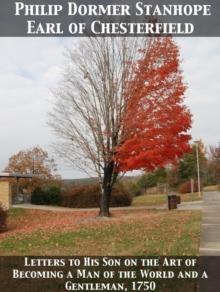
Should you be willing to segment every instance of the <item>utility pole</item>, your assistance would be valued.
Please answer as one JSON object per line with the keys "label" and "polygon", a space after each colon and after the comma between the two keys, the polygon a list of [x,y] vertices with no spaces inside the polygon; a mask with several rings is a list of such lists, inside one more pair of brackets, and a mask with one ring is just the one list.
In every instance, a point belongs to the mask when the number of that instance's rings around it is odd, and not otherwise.
{"label": "utility pole", "polygon": [[198,189],[199,197],[201,197],[201,188],[200,175],[200,171],[199,156],[199,142],[201,141],[194,141],[196,148],[197,168],[197,173],[198,185]]}

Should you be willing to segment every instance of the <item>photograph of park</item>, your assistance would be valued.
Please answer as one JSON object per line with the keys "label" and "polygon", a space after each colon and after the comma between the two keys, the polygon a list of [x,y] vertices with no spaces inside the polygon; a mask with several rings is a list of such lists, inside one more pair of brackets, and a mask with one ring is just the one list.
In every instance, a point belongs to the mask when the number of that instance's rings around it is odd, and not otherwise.
{"label": "photograph of park", "polygon": [[[220,254],[220,141],[218,125],[220,102],[219,93],[220,37],[178,37],[168,35],[137,37],[117,36],[65,38],[61,37],[0,37],[1,66],[0,71],[0,126],[1,144],[0,167],[0,258],[20,257],[28,262],[28,258],[93,257],[139,258],[144,257],[217,258]],[[139,287],[134,281],[130,290],[121,286],[123,291],[197,291],[198,284],[181,285],[174,283],[158,290],[146,283]],[[24,281],[24,288],[17,287],[21,291],[52,291],[45,284],[30,286]],[[62,290],[58,285],[53,291],[78,290],[71,285]],[[200,292],[219,290],[207,290],[207,285],[200,285]],[[120,290],[113,287],[96,291]],[[7,291],[16,291],[16,281],[14,288]],[[0,273],[1,282],[5,275]],[[82,291],[95,291],[90,288]]]}
{"label": "photograph of park", "polygon": [[[202,253],[215,253],[219,251],[208,243],[201,247],[202,198],[207,195],[218,200],[219,166],[219,147],[216,127],[218,102],[218,77],[213,73],[218,67],[218,39],[185,39],[161,38],[85,38],[73,42],[56,39],[1,39],[1,49],[7,63],[4,67],[7,73],[2,74],[2,94],[8,94],[1,109],[2,138],[4,142],[1,161],[1,231],[0,251],[2,255],[82,255],[86,254],[97,255],[198,255]],[[204,71],[200,69],[203,58],[210,58]],[[14,52],[14,46],[18,47],[19,55]],[[210,89],[213,97],[207,96]],[[180,54],[183,48],[185,56]],[[217,52],[213,56],[210,51]]]}

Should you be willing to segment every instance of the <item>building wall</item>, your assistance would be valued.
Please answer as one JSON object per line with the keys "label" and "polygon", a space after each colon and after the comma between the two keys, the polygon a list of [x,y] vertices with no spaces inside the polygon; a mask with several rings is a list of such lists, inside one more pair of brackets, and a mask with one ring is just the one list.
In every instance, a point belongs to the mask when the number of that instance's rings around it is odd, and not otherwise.
{"label": "building wall", "polygon": [[10,209],[11,205],[11,186],[9,181],[0,181],[0,202],[3,208],[8,209]]}

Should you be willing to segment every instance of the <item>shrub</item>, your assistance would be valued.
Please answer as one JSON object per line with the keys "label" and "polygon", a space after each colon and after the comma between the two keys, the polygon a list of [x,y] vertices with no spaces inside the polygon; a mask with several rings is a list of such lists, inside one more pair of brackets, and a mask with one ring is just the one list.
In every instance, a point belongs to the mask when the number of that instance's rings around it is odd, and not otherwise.
{"label": "shrub", "polygon": [[135,196],[139,196],[143,194],[143,188],[137,183],[132,183],[130,187],[130,189],[132,196],[137,197]]}
{"label": "shrub", "polygon": [[61,201],[61,189],[55,186],[51,186],[49,187],[45,190],[46,198],[47,201],[49,205],[59,205]]}
{"label": "shrub", "polygon": [[[61,205],[66,207],[79,208],[95,208],[100,206],[100,188],[98,184],[92,184],[88,185],[89,184],[85,185],[71,186],[65,190],[62,194],[62,200]],[[111,202],[110,206],[115,207],[123,206],[127,206],[131,205],[132,200],[130,195],[123,186],[119,185],[118,185],[113,188],[111,199]]]}
{"label": "shrub", "polygon": [[59,205],[61,201],[61,189],[55,186],[51,186],[44,189],[38,187],[34,190],[32,194],[31,201],[32,204],[43,205]]}
{"label": "shrub", "polygon": [[113,189],[111,198],[111,202],[110,206],[113,207],[117,207],[130,206],[132,202],[132,198],[130,194],[123,185],[121,185],[117,184]]}
{"label": "shrub", "polygon": [[0,232],[2,232],[6,230],[7,228],[7,218],[8,214],[7,210],[5,210],[2,206],[1,204],[0,207]]}
{"label": "shrub", "polygon": [[67,188],[62,194],[61,199],[61,205],[66,207],[79,208],[91,208],[99,206],[99,186],[97,185],[72,185]]}
{"label": "shrub", "polygon": [[33,192],[32,191],[31,202],[32,204],[36,204],[38,205],[43,204],[44,199],[43,198],[44,193],[42,189],[40,187],[36,187],[38,188],[35,188]]}
{"label": "shrub", "polygon": [[[192,182],[188,181],[183,183],[179,186],[178,191],[182,194],[187,193],[191,193],[191,183]],[[194,192],[198,192],[198,185],[197,180],[194,180],[194,188],[193,186]]]}

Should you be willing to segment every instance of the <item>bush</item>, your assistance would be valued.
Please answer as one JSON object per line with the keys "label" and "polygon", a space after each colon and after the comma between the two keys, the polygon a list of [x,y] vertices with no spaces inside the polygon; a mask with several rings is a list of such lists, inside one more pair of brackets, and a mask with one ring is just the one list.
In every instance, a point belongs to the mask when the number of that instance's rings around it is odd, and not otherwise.
{"label": "bush", "polygon": [[[189,181],[182,183],[179,187],[178,189],[179,193],[183,194],[187,193],[191,193],[191,182]],[[198,185],[197,180],[194,180],[194,188],[193,186],[194,192],[198,192]]]}
{"label": "bush", "polygon": [[121,185],[117,184],[113,189],[111,198],[111,202],[110,206],[113,207],[117,207],[130,206],[132,202],[132,198],[130,194],[123,185]]}
{"label": "bush", "polygon": [[31,198],[31,202],[32,204],[41,205],[59,205],[61,201],[61,189],[55,186],[50,186],[50,187],[43,189],[39,187],[36,188],[33,192]]}
{"label": "bush", "polygon": [[7,210],[5,210],[2,206],[1,204],[0,207],[0,232],[2,232],[6,230],[7,228],[7,218],[8,214]]}
{"label": "bush", "polygon": [[61,199],[61,205],[66,207],[79,208],[91,208],[99,206],[99,186],[97,185],[72,185],[67,188],[62,194]]}
{"label": "bush", "polygon": [[52,186],[50,187],[45,190],[47,201],[49,205],[59,205],[61,201],[61,189],[55,186]]}
{"label": "bush", "polygon": [[39,187],[37,187],[37,189],[36,187],[32,193],[31,200],[32,205],[33,204],[37,204],[38,205],[43,204],[44,200],[44,194],[43,190]]}
{"label": "bush", "polygon": [[132,183],[130,187],[130,191],[132,195],[132,196],[137,197],[135,196],[139,196],[143,194],[143,188],[137,183]]}
{"label": "bush", "polygon": [[[92,184],[88,185],[85,185],[71,186],[62,193],[62,200],[61,205],[66,207],[79,208],[96,208],[100,206],[100,188],[98,184]],[[113,188],[111,199],[111,203],[110,206],[112,207],[127,206],[131,205],[132,200],[130,195],[123,186],[119,185],[118,185]]]}

